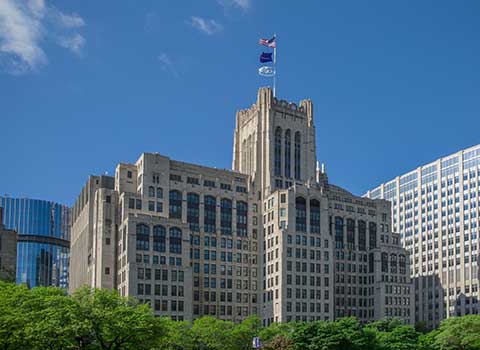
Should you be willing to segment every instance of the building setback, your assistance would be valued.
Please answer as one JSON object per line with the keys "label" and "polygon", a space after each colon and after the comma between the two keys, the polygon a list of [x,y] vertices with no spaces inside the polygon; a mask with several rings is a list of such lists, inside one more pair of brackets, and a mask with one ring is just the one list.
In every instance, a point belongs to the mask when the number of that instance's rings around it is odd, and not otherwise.
{"label": "building setback", "polygon": [[166,315],[178,320],[189,320],[207,315],[238,322],[255,313],[266,324],[296,320],[329,320],[350,315],[358,317],[362,322],[388,317],[397,317],[413,324],[413,307],[408,254],[400,245],[399,236],[391,231],[391,210],[389,202],[358,197],[328,182],[327,173],[317,165],[312,101],[304,100],[298,105],[274,98],[269,88],[260,88],[256,104],[237,113],[234,140],[232,171],[205,167],[172,160],[159,154],[144,153],[134,164],[118,164],[114,177],[91,175],[74,206],[71,246],[70,291],[84,285],[118,289],[122,295],[134,296],[142,302],[149,303],[157,315]]}
{"label": "building setback", "polygon": [[480,144],[429,163],[383,184],[368,192],[366,196],[370,198],[383,198],[392,202],[393,229],[401,234],[401,243],[410,253],[411,275],[414,279],[415,291],[415,322],[424,321],[429,328],[437,327],[444,318],[479,313],[478,292],[479,273],[478,268],[478,231],[480,187]]}

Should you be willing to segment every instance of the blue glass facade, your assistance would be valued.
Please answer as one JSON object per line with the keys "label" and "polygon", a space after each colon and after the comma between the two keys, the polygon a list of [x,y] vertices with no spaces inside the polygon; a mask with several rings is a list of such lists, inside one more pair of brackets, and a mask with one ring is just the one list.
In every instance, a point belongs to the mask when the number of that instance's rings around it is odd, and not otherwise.
{"label": "blue glass facade", "polygon": [[25,284],[30,287],[41,286],[56,286],[68,289],[69,242],[70,238],[70,208],[53,202],[41,200],[11,198],[0,196],[0,207],[3,207],[3,223],[6,228],[16,230],[18,234],[17,253],[17,270],[16,281],[20,284]]}

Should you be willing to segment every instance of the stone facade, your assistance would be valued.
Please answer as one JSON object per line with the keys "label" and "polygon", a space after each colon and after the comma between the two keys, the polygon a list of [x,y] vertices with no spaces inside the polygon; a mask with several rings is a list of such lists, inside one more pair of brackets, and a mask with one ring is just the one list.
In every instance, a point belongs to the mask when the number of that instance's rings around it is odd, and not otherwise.
{"label": "stone facade", "polygon": [[2,222],[3,214],[3,209],[4,208],[0,207],[0,280],[15,281],[16,273],[17,249],[17,233],[13,230],[9,230],[5,228]]}
{"label": "stone facade", "polygon": [[[187,320],[207,315],[238,322],[253,314],[258,314],[264,324],[294,320],[329,320],[349,315],[357,316],[363,322],[384,317],[399,317],[410,323],[413,307],[408,269],[409,258],[399,244],[398,235],[391,232],[390,204],[386,201],[361,198],[329,183],[326,172],[317,165],[312,101],[304,100],[298,105],[274,98],[270,89],[263,88],[258,91],[257,103],[248,109],[237,112],[234,139],[232,171],[205,167],[176,161],[159,154],[144,153],[134,164],[119,164],[108,186],[103,186],[97,177],[90,177],[73,210],[71,290],[83,285],[118,289],[122,295],[129,295],[151,304],[156,314]],[[388,257],[387,268],[382,260],[386,253]]]}

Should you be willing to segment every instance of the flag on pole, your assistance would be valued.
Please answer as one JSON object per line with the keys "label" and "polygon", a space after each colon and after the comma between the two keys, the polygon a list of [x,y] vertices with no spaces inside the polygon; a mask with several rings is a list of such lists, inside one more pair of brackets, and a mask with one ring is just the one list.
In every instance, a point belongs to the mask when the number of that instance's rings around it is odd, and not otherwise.
{"label": "flag on pole", "polygon": [[263,52],[260,56],[260,58],[259,58],[261,63],[272,62],[273,62],[273,58],[272,57],[273,53],[267,53]]}
{"label": "flag on pole", "polygon": [[276,48],[276,36],[274,36],[270,39],[266,39],[262,38],[259,40],[259,44],[265,46],[272,48]]}
{"label": "flag on pole", "polygon": [[274,68],[269,66],[263,66],[258,69],[259,75],[267,77],[272,77],[275,73]]}

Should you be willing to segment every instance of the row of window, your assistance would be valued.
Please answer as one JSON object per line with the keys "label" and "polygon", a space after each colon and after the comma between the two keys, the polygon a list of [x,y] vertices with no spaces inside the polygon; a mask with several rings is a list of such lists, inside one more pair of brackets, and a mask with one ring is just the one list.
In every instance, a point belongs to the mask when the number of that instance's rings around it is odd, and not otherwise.
{"label": "row of window", "polygon": [[[152,250],[158,252],[166,252],[167,236],[165,227],[161,225],[157,225],[153,226],[152,237],[150,235],[150,226],[142,223],[136,224],[136,249],[148,251],[150,250],[150,243],[152,243]],[[168,239],[169,243],[169,252],[173,254],[181,254],[182,250],[182,231],[177,227],[171,227],[169,230],[169,235]]]}

